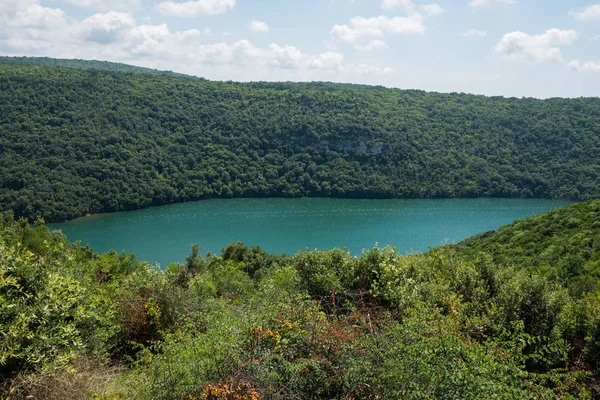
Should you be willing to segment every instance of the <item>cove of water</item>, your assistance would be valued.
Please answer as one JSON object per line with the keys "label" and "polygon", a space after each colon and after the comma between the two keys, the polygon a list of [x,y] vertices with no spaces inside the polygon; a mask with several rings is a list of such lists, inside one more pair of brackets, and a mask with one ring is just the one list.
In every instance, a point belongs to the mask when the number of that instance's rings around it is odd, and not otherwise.
{"label": "cove of water", "polygon": [[240,240],[248,246],[258,244],[268,252],[292,254],[304,248],[315,249],[345,248],[354,255],[359,255],[363,249],[369,249],[376,244],[396,246],[401,252],[424,251],[447,242],[454,243],[476,234],[498,228],[515,220],[541,213],[570,204],[565,201],[530,199],[455,199],[433,200],[356,200],[334,199],[233,199],[229,200],[211,200],[170,205],[134,211],[96,215],[58,224],[49,224],[50,229],[60,229],[69,240],[91,245],[94,250],[103,252],[111,249],[135,253],[138,259],[165,266],[172,262],[183,262],[193,243],[200,243],[201,251],[220,254],[220,249],[229,243]]}

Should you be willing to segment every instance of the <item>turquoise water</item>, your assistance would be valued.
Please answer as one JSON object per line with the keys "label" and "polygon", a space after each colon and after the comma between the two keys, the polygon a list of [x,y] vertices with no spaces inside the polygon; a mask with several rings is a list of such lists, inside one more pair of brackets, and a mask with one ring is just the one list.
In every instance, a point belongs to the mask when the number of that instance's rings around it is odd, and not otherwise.
{"label": "turquoise water", "polygon": [[334,247],[347,248],[352,254],[359,255],[363,249],[391,244],[403,252],[420,251],[449,242],[454,243],[478,233],[497,228],[518,219],[545,212],[569,204],[564,201],[524,199],[455,199],[433,200],[355,200],[333,199],[233,199],[229,200],[212,200],[171,205],[127,212],[91,216],[65,223],[49,225],[51,229],[60,229],[71,240],[90,244],[96,251],[121,250],[135,253],[138,258],[165,266],[169,263],[183,261],[193,243],[200,243],[202,252],[220,253],[220,249],[228,243],[240,240],[249,245],[258,244],[270,253],[294,253],[301,249],[329,249]]}

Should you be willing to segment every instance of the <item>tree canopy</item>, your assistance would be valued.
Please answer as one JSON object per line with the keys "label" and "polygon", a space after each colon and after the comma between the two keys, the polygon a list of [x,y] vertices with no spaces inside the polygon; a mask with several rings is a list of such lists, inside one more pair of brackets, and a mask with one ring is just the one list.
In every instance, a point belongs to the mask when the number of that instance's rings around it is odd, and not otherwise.
{"label": "tree canopy", "polygon": [[[202,256],[196,244],[184,264],[171,264],[163,272],[127,254],[96,253],[89,248],[67,242],[60,232],[49,232],[40,220],[34,227],[23,220],[16,221],[10,212],[0,214],[0,344],[0,394],[12,399],[40,398],[153,399],[366,399],[395,398],[478,399],[482,397],[509,399],[591,399],[600,397],[600,295],[597,272],[585,267],[572,270],[566,253],[550,259],[558,271],[529,267],[547,258],[544,246],[533,246],[524,237],[544,239],[540,228],[552,227],[555,233],[546,240],[569,241],[569,254],[586,254],[600,233],[598,222],[600,201],[593,201],[525,220],[482,237],[470,239],[457,246],[443,246],[422,254],[401,255],[393,248],[374,248],[355,258],[341,249],[305,251],[289,256],[273,255],[235,242],[222,250],[222,254]],[[595,278],[594,285],[573,291],[572,281],[561,276]],[[518,228],[521,233],[508,246],[503,235]],[[579,219],[581,228],[572,224]]]}
{"label": "tree canopy", "polygon": [[109,63],[69,60],[0,58],[0,209],[13,209],[16,216],[61,221],[92,213],[137,209],[155,205],[211,198],[246,197],[443,198],[456,197],[529,197],[585,200],[600,196],[600,98],[559,99],[505,98],[452,93],[448,94],[329,83],[249,83],[217,82]]}

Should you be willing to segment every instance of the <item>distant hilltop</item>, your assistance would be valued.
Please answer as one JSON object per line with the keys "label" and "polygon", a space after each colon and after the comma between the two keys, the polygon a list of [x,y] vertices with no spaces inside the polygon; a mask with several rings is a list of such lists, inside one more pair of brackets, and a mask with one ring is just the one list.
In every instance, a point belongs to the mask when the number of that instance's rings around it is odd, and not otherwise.
{"label": "distant hilltop", "polygon": [[195,76],[172,72],[142,67],[134,66],[126,64],[105,61],[74,59],[60,59],[45,57],[20,57],[0,56],[0,64],[9,65],[21,65],[47,67],[54,67],[97,70],[115,72],[140,73],[178,77],[183,77],[193,79],[204,79]]}

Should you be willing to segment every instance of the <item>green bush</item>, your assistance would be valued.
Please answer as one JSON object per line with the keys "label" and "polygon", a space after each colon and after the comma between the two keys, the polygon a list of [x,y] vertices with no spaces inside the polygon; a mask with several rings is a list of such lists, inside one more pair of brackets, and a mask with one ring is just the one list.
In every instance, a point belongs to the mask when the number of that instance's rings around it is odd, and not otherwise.
{"label": "green bush", "polygon": [[[97,254],[88,247],[69,244],[61,234],[48,232],[41,221],[34,226],[0,213],[0,392],[6,397],[39,395],[34,382],[46,382],[61,391],[81,392],[69,385],[68,377],[103,395],[137,399],[204,399],[219,396],[272,399],[285,398],[345,399],[380,398],[448,399],[461,398],[595,398],[600,396],[600,293],[594,280],[595,262],[594,231],[579,235],[569,214],[573,211],[579,224],[596,217],[595,201],[546,215],[552,224],[540,216],[518,223],[518,232],[504,229],[482,238],[491,250],[447,245],[422,254],[400,255],[394,248],[374,248],[355,258],[342,250],[304,251],[292,256],[274,256],[238,242],[224,248],[222,256],[201,256],[196,245],[184,264],[171,264],[165,271],[137,261],[134,256],[112,252]],[[584,257],[566,257],[553,238],[548,247],[521,248],[544,230],[557,236],[562,226],[574,228],[570,253]],[[112,363],[124,371],[105,388],[97,386]],[[87,359],[99,364],[98,376],[81,367]],[[508,249],[515,249],[515,258],[529,265],[512,264]]]}

